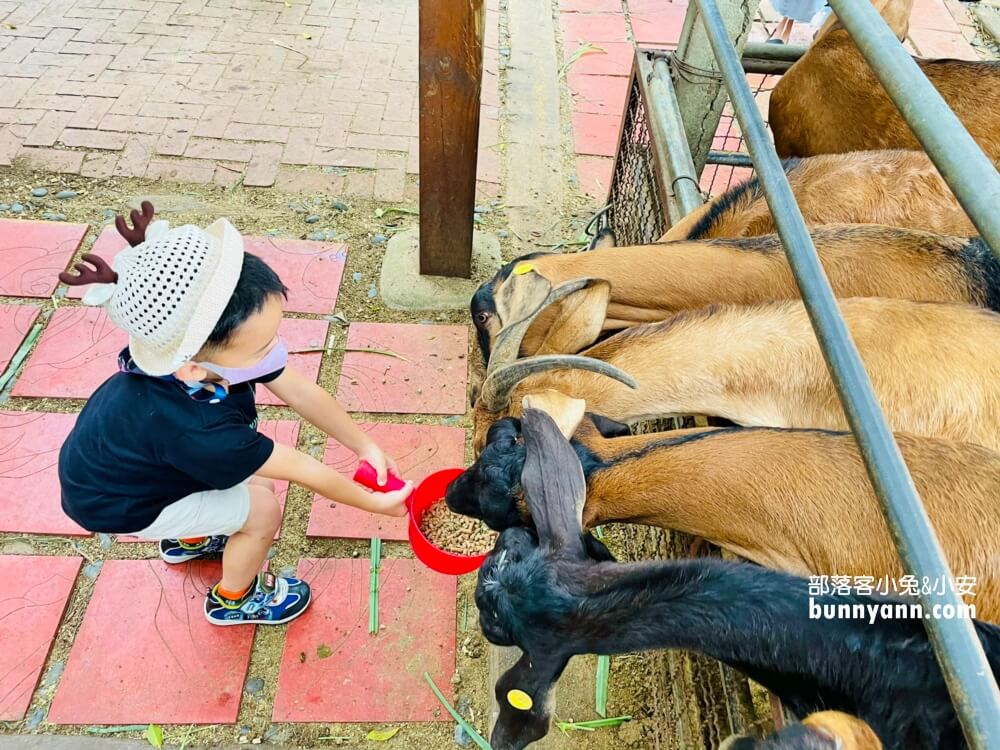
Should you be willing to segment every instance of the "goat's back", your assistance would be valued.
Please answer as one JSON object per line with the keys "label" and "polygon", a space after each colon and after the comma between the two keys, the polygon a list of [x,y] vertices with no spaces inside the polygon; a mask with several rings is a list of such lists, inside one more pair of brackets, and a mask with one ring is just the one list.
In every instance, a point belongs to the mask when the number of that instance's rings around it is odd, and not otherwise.
{"label": "goat's back", "polygon": [[[921,146],[846,31],[840,28],[816,40],[803,56],[781,78],[770,96],[769,122],[779,156],[788,157],[878,149],[898,148],[920,150]],[[917,61],[928,78],[991,159],[1000,158],[1000,63],[944,59]]]}
{"label": "goat's back", "polygon": [[[511,402],[515,415],[520,394],[548,387],[588,401],[589,410],[623,421],[678,414],[705,414],[729,419],[741,425],[835,429],[847,429],[847,423],[803,304],[798,300],[750,306],[721,306],[681,312],[662,322],[632,327],[584,351],[633,375],[641,385],[636,391],[596,374],[578,371],[549,372],[525,378]],[[839,299],[841,311],[894,431],[966,441],[1000,450],[1000,316],[975,307],[875,298]]]}
{"label": "goat's back", "polygon": [[[836,224],[881,224],[952,235],[968,236],[977,232],[925,152],[903,150],[875,150],[840,154],[825,154],[804,159],[789,159],[784,162],[787,177],[805,221],[810,225]],[[756,176],[716,197],[674,226],[664,235],[663,240],[730,238],[773,234],[777,228]]]}

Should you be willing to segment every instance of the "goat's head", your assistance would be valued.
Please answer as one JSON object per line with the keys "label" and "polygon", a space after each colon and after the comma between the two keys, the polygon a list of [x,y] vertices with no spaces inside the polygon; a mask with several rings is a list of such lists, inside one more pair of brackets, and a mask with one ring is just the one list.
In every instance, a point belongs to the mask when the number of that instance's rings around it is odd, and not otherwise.
{"label": "goat's head", "polygon": [[[581,370],[604,375],[634,389],[638,389],[638,383],[631,375],[601,360],[585,356],[571,355],[539,355],[516,359],[517,345],[530,320],[526,320],[505,329],[498,339],[496,354],[504,353],[505,357],[496,356],[487,370],[486,377],[478,391],[473,404],[474,450],[478,456],[486,445],[488,431],[493,422],[508,416],[518,416],[520,412],[520,401],[512,397],[517,386],[527,377],[541,373],[559,370]],[[547,390],[547,385],[539,385],[538,390]],[[509,352],[514,352],[514,356],[507,358]]]}
{"label": "goat's head", "polygon": [[490,744],[497,750],[520,750],[547,733],[552,711],[552,690],[572,654],[559,631],[559,623],[569,620],[577,601],[573,593],[557,581],[560,564],[572,567],[588,565],[588,554],[580,521],[586,492],[582,468],[573,450],[552,418],[537,409],[527,408],[521,423],[525,447],[525,457],[521,483],[538,532],[520,526],[505,530],[480,570],[475,599],[480,612],[480,624],[486,638],[496,645],[521,647],[525,655],[497,682],[496,691],[500,712]]}
{"label": "goat's head", "polygon": [[600,336],[610,297],[610,285],[604,280],[585,278],[558,281],[545,267],[545,257],[557,255],[549,253],[536,253],[523,256],[507,264],[489,281],[481,285],[472,297],[470,310],[484,364],[493,361],[501,332],[507,327],[527,320],[515,350],[502,355],[508,361],[522,354],[574,353],[593,343]]}
{"label": "goat's head", "polygon": [[[481,519],[494,530],[499,531],[529,522],[528,510],[523,497],[521,481],[526,455],[520,419],[505,418],[491,424],[487,433],[485,446],[475,462],[449,486],[445,499],[452,511]],[[543,411],[551,417],[565,438],[571,439],[585,418],[585,401],[551,390],[526,395],[522,400],[522,409],[532,408]],[[598,433],[606,437],[628,434],[628,427],[594,415],[586,415]]]}

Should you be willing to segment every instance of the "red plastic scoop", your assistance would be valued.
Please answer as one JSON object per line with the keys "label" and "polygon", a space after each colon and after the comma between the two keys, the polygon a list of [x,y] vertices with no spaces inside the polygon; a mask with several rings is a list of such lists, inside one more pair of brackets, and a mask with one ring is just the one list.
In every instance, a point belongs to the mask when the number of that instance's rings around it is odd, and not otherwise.
{"label": "red plastic scoop", "polygon": [[353,480],[357,483],[373,491],[380,492],[387,492],[401,489],[405,484],[404,480],[391,472],[388,471],[386,485],[380,487],[377,483],[377,473],[374,467],[368,461],[361,461],[354,475]]}

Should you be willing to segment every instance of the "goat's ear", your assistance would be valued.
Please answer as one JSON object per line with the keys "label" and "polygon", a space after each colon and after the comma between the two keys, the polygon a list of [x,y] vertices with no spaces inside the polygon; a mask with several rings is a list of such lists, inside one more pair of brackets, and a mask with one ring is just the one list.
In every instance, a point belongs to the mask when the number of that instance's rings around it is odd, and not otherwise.
{"label": "goat's ear", "polygon": [[585,287],[568,295],[555,305],[555,316],[535,354],[573,354],[581,351],[594,344],[602,332],[610,297],[611,287],[608,281],[601,279],[587,279]]}
{"label": "goat's ear", "polygon": [[613,230],[609,227],[605,227],[596,234],[588,247],[588,250],[593,250],[605,248],[617,247],[617,240]]}
{"label": "goat's ear", "polygon": [[582,421],[585,413],[586,404],[585,400],[573,398],[552,389],[547,389],[542,391],[525,396],[522,400],[522,410],[535,409],[542,411],[552,417],[563,436],[570,440]]}
{"label": "goat's ear", "polygon": [[551,550],[564,549],[583,560],[586,555],[581,539],[583,510],[586,497],[586,486],[582,466],[573,448],[561,433],[554,420],[545,412],[535,409],[528,409],[523,413],[521,425],[525,443],[526,455],[522,476],[522,485],[526,501],[538,532],[540,543]]}
{"label": "goat's ear", "polygon": [[628,425],[598,414],[589,413],[588,416],[601,436],[605,438],[611,438],[626,437],[632,434]]}
{"label": "goat's ear", "polygon": [[505,327],[522,320],[537,310],[545,301],[553,285],[536,270],[535,262],[529,261],[522,261],[515,264],[510,276],[501,286],[495,300],[499,317]]}

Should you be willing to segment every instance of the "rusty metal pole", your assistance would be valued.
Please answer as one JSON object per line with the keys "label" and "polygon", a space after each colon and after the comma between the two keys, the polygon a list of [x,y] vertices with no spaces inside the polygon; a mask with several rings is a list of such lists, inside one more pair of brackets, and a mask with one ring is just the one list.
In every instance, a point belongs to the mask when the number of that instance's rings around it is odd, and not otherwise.
{"label": "rusty metal pole", "polygon": [[471,267],[483,56],[484,0],[462,0],[456,3],[439,0],[419,0],[419,66],[420,274],[469,278]]}

